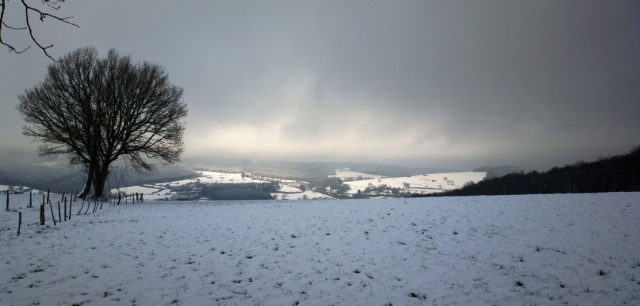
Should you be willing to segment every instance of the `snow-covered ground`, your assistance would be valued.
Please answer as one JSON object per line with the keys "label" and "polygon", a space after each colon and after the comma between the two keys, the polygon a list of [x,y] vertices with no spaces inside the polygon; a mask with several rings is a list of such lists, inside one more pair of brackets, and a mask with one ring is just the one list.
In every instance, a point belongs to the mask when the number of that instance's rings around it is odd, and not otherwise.
{"label": "snow-covered ground", "polygon": [[392,188],[405,188],[403,183],[409,183],[410,186],[408,190],[411,193],[425,194],[461,188],[466,183],[472,181],[476,183],[481,180],[486,176],[486,172],[455,172],[451,173],[438,173],[434,174],[418,175],[407,177],[393,177],[344,182],[352,187],[347,193],[355,194],[359,190],[364,191],[369,185],[378,186],[384,184]]}
{"label": "snow-covered ground", "polygon": [[298,188],[286,185],[281,185],[279,189],[280,192],[291,193],[298,193],[302,192],[302,190]]}
{"label": "snow-covered ground", "polygon": [[329,177],[338,177],[342,179],[347,178],[356,178],[360,176],[367,178],[373,178],[377,179],[382,177],[383,176],[369,174],[358,172],[348,170],[338,169],[339,170],[335,170],[336,175],[329,175]]}
{"label": "snow-covered ground", "polygon": [[[143,193],[145,200],[169,200],[175,192],[171,191],[171,187],[176,187],[185,185],[185,184],[198,182],[208,184],[216,183],[221,184],[260,183],[268,182],[269,181],[246,177],[242,177],[241,173],[228,173],[205,171],[197,171],[201,176],[196,178],[163,183],[159,183],[152,185],[123,187],[118,189],[110,189],[113,194],[119,191],[129,194],[136,193]],[[271,193],[279,200],[301,200],[306,196],[307,199],[332,199],[332,197],[313,191],[303,191],[296,187],[290,186],[285,184],[296,184],[307,183],[298,181],[273,179],[271,180],[281,182],[280,187],[277,193]]]}
{"label": "snow-covered ground", "polygon": [[[80,203],[74,202],[72,220],[54,226],[49,219],[46,226],[37,225],[37,208],[25,208],[28,195],[11,196],[11,212],[1,211],[0,246],[0,305],[380,305],[640,305],[640,193],[590,194],[360,200],[197,202],[148,202],[108,207],[108,203],[95,214],[75,215]],[[16,237],[17,211],[23,212],[23,233]]]}
{"label": "snow-covered ground", "polygon": [[235,184],[240,183],[254,183],[267,182],[261,180],[253,179],[249,177],[245,177],[243,178],[241,173],[227,173],[207,171],[196,171],[202,176],[192,179],[181,180],[168,183],[159,183],[155,185],[160,185],[181,186],[190,183],[200,182],[203,183],[216,183],[220,184],[227,183]]}
{"label": "snow-covered ground", "polygon": [[12,190],[22,192],[27,192],[27,194],[30,190],[33,194],[37,194],[46,193],[46,191],[42,191],[28,187],[24,186],[14,186],[4,185],[0,185],[0,191],[1,193],[5,193],[6,191],[11,189]]}
{"label": "snow-covered ground", "polygon": [[278,200],[303,200],[305,195],[306,195],[307,199],[333,199],[333,198],[327,195],[318,192],[312,191],[303,191],[305,192],[299,191],[301,192],[291,193],[271,193],[272,196],[276,196],[277,201]]}

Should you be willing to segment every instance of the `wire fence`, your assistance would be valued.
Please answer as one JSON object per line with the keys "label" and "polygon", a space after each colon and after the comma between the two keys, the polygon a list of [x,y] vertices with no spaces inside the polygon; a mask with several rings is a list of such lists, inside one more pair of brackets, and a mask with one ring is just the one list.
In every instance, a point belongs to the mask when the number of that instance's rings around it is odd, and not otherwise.
{"label": "wire fence", "polygon": [[134,204],[145,201],[141,193],[124,194],[126,193],[111,194],[102,200],[86,200],[77,197],[77,193],[50,194],[48,190],[46,194],[11,194],[9,190],[6,191],[6,206],[4,211],[0,215],[0,240],[27,234],[31,235],[35,233],[39,233],[48,228],[61,226],[65,222],[72,220],[75,217],[90,215],[102,210],[113,206]]}

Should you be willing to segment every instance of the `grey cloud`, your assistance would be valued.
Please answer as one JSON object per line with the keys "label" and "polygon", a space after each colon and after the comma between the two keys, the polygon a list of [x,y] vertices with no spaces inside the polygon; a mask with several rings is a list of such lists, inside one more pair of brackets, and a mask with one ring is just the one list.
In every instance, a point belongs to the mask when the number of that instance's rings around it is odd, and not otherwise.
{"label": "grey cloud", "polygon": [[[104,55],[111,46],[138,60],[148,60],[166,66],[174,83],[184,86],[190,113],[187,124],[187,153],[195,155],[229,154],[306,160],[341,159],[399,163],[409,165],[468,168],[490,163],[508,163],[542,169],[568,162],[622,152],[640,143],[640,44],[640,4],[632,1],[521,1],[424,1],[212,2],[160,3],[115,1],[108,4],[65,3],[63,8],[75,16],[81,30],[58,27],[45,31],[61,55],[81,45],[95,45]],[[43,60],[34,50],[19,59],[20,65],[2,65],[2,113],[18,93],[13,88],[27,89],[44,76]],[[3,116],[3,127],[19,127],[21,121]],[[0,54],[3,63],[16,57],[5,52]],[[3,141],[19,137],[2,131]]]}

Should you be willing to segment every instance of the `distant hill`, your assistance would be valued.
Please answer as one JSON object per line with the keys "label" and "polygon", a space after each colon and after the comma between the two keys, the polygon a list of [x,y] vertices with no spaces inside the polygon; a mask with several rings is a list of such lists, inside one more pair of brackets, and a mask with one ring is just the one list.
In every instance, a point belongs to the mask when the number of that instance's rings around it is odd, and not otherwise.
{"label": "distant hill", "polygon": [[[436,194],[422,195],[412,195],[416,196],[459,196],[482,195],[508,195],[531,194],[578,193],[623,192],[635,192],[640,191],[640,145],[625,154],[602,158],[592,162],[579,161],[573,164],[562,167],[554,167],[548,171],[539,173],[535,171],[529,172],[513,172],[500,177],[496,177],[475,183],[466,184],[463,188]],[[484,167],[478,169],[489,169]]]}
{"label": "distant hill", "polygon": [[[185,158],[183,163],[158,167],[158,171],[150,174],[140,175],[131,172],[123,173],[123,167],[115,169],[109,177],[109,184],[106,188],[114,188],[118,185],[123,186],[139,185],[170,181],[195,177],[194,170],[229,172],[245,172],[253,175],[273,178],[306,181],[321,179],[335,174],[335,170],[347,168],[357,172],[389,177],[448,172],[460,172],[455,170],[439,168],[409,167],[368,163],[346,162],[299,162],[238,159],[204,158]],[[55,160],[48,160],[40,158],[36,152],[22,151],[0,151],[0,184],[11,186],[27,186],[41,190],[51,189],[52,192],[72,192],[81,188],[85,181],[84,173],[76,167],[70,166],[65,158],[61,157]]]}
{"label": "distant hill", "polygon": [[330,175],[335,175],[335,169],[341,169],[348,168],[352,171],[387,177],[400,176],[408,176],[422,174],[452,172],[462,172],[458,170],[439,168],[413,167],[368,163],[348,162],[302,162],[280,161],[269,161],[265,160],[253,161],[246,159],[227,159],[205,158],[186,158],[185,162],[193,164],[195,170],[222,171],[234,171],[238,172],[243,171],[253,175],[284,179],[301,180],[308,180],[314,178],[325,178]]}
{"label": "distant hill", "polygon": [[497,177],[501,177],[508,174],[513,173],[521,173],[526,172],[526,169],[520,167],[510,166],[485,166],[473,170],[473,172],[487,172],[485,179],[489,179]]}
{"label": "distant hill", "polygon": [[[40,190],[50,190],[57,193],[68,192],[74,192],[82,188],[85,182],[84,173],[76,167],[71,166],[65,158],[61,157],[55,160],[43,160],[36,152],[22,151],[0,152],[0,185],[17,186],[26,186]],[[148,175],[142,175],[123,171],[124,167],[118,168],[109,177],[108,187],[114,188],[118,185],[134,185],[176,180],[195,177],[196,175],[188,166],[179,163],[172,165],[158,167],[158,171]]]}

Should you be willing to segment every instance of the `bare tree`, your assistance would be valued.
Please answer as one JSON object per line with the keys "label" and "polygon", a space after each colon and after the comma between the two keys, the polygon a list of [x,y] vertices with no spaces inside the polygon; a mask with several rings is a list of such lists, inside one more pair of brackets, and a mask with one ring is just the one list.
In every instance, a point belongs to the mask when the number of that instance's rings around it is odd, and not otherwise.
{"label": "bare tree", "polygon": [[[10,52],[14,52],[19,54],[24,52],[32,46],[27,46],[25,49],[19,50],[11,44],[4,40],[2,34],[3,29],[7,29],[19,31],[23,30],[27,30],[32,41],[43,51],[46,56],[55,61],[55,59],[49,55],[47,49],[52,48],[53,44],[46,46],[42,44],[35,38],[33,29],[32,18],[34,13],[42,23],[47,18],[51,18],[64,23],[77,27],[80,27],[78,25],[69,21],[72,17],[59,17],[53,14],[45,12],[42,10],[28,4],[27,4],[26,0],[19,0],[24,10],[25,26],[10,26],[5,21],[5,14],[7,11],[7,5],[9,0],[1,0],[0,23],[0,43],[8,47]],[[60,9],[59,3],[65,0],[40,0],[41,3],[47,7],[56,11]]]}
{"label": "bare tree", "polygon": [[170,83],[163,67],[146,62],[134,63],[129,56],[120,56],[114,49],[110,50],[106,58],[100,59],[95,48],[87,47],[72,52],[49,66],[44,82],[26,91],[24,95],[20,95],[18,108],[26,123],[23,134],[41,143],[39,150],[41,156],[52,158],[63,155],[69,158],[71,164],[80,165],[87,174],[87,181],[80,196],[84,198],[93,186],[95,197],[101,197],[111,164],[120,158],[128,166],[136,172],[154,171],[154,162],[166,164],[178,161],[183,150],[184,123],[180,122],[187,114],[186,104],[182,101],[183,89]]}

